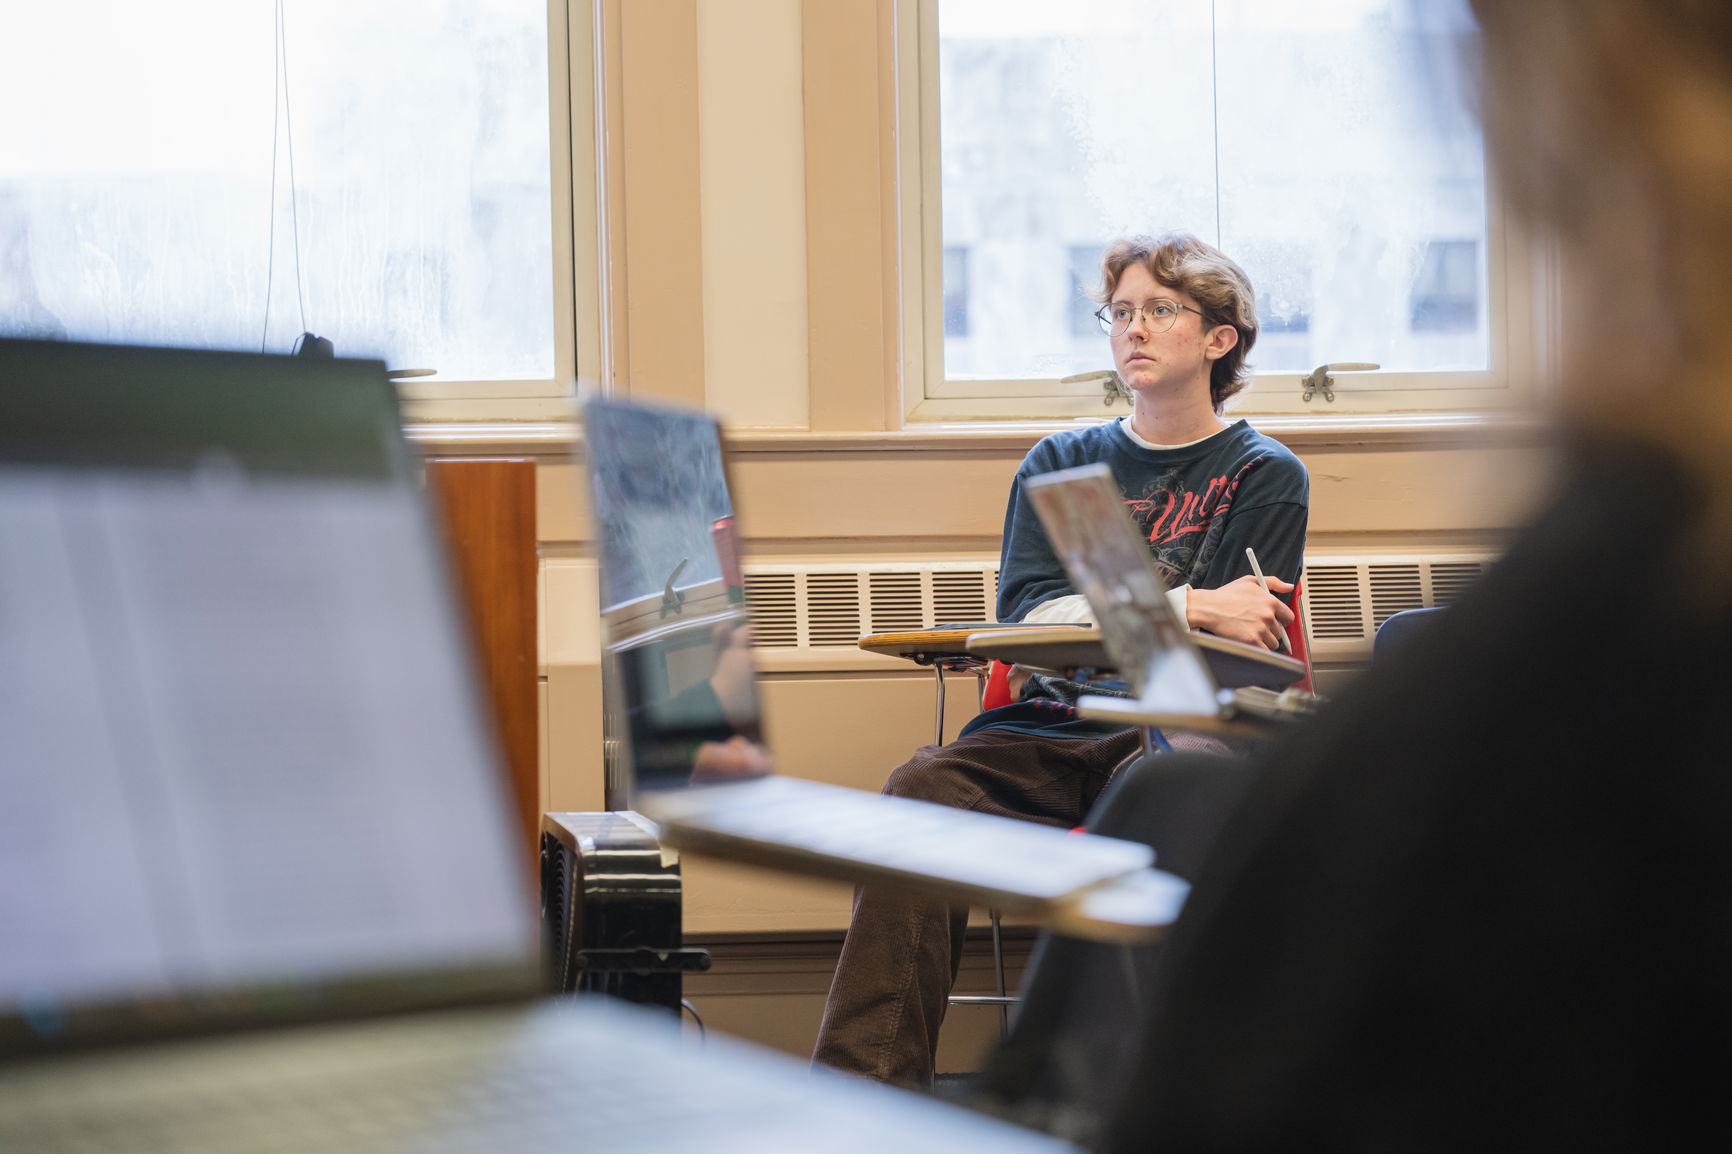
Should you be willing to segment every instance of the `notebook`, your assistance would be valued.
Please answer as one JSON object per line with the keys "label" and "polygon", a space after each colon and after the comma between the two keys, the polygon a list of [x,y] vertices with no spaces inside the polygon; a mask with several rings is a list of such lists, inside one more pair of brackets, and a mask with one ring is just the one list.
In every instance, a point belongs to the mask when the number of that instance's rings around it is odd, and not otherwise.
{"label": "notebook", "polygon": [[[1166,587],[1145,544],[1130,520],[1109,466],[1098,463],[1043,474],[1025,482],[1026,492],[1074,588],[1084,596],[1097,619],[1102,643],[1134,696],[1128,699],[1086,695],[1078,700],[1078,709],[1088,716],[1106,719],[1121,715],[1129,722],[1241,733],[1247,723],[1289,720],[1309,715],[1318,708],[1318,698],[1297,689],[1277,691],[1255,686],[1224,690],[1215,680],[1205,656],[1166,596]],[[1216,640],[1214,644],[1240,649],[1245,660],[1287,666],[1292,661],[1251,645]]]}
{"label": "notebook", "polygon": [[[669,844],[737,860],[851,881],[894,883],[1032,918],[1071,935],[1136,941],[1152,936],[1176,916],[1185,884],[1152,868],[1153,852],[1145,845],[837,786],[776,772],[760,706],[749,606],[740,561],[739,511],[733,500],[720,426],[706,413],[598,398],[584,408],[584,448],[599,559],[609,721],[615,758],[610,808],[630,807],[658,824]],[[869,718],[841,716],[835,720],[838,744]]]}
{"label": "notebook", "polygon": [[534,887],[469,661],[467,637],[384,368],[377,362],[0,340],[0,928],[0,1150],[538,1151],[1063,1148],[1043,1137],[914,1096],[810,1075],[803,1064],[720,1038],[696,1046],[672,1015],[588,995],[543,999]]}

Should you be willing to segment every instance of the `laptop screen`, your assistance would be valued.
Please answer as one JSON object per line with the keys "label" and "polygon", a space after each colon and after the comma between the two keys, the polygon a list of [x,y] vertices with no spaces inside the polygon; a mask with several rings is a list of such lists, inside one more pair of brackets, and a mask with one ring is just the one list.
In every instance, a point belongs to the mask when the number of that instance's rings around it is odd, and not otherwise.
{"label": "laptop screen", "polygon": [[584,445],[600,573],[608,713],[623,776],[610,783],[610,808],[629,808],[635,792],[739,780],[768,774],[770,766],[762,725],[735,514],[728,487],[720,428],[712,418],[697,412],[596,398],[584,407]]}
{"label": "laptop screen", "polygon": [[446,1001],[533,982],[536,926],[528,870],[467,658],[467,641],[382,364],[371,362],[0,340],[0,839],[0,1050]]}
{"label": "laptop screen", "polygon": [[1215,684],[1202,657],[1191,644],[1189,633],[1166,597],[1166,589],[1147,546],[1132,524],[1108,465],[1098,463],[1031,477],[1025,490],[1072,584],[1086,598],[1100,628],[1102,644],[1139,700],[1159,699],[1170,710],[1211,714],[1217,707]]}

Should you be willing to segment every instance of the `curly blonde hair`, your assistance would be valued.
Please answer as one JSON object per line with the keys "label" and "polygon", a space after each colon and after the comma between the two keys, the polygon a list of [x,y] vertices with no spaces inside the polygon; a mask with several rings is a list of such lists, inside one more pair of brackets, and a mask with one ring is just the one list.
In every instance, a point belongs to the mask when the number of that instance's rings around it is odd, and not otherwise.
{"label": "curly blonde hair", "polygon": [[1227,400],[1249,386],[1251,373],[1246,357],[1255,343],[1259,328],[1253,288],[1247,275],[1236,263],[1214,247],[1189,234],[1173,233],[1157,237],[1133,236],[1115,241],[1102,256],[1102,285],[1093,295],[1100,304],[1108,303],[1126,269],[1139,264],[1162,285],[1188,295],[1200,304],[1205,326],[1230,325],[1238,332],[1238,342],[1211,366],[1210,393],[1215,413],[1220,414]]}

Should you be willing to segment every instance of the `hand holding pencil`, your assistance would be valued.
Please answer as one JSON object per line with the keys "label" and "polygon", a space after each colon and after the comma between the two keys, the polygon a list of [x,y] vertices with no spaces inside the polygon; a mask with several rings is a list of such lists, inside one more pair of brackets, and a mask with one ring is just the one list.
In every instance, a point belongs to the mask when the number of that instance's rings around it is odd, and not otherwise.
{"label": "hand holding pencil", "polygon": [[[1268,585],[1267,579],[1262,571],[1253,549],[1247,546],[1245,552],[1253,573],[1265,593],[1273,594]],[[1284,632],[1279,635],[1279,650],[1285,653],[1290,652],[1290,644]]]}

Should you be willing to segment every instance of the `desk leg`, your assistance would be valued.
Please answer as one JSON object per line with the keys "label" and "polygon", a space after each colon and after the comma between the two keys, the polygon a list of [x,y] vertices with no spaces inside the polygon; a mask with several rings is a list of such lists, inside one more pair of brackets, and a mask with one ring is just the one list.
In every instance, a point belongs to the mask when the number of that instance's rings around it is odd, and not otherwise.
{"label": "desk leg", "polygon": [[936,716],[934,745],[943,745],[943,738],[945,714],[945,697],[946,689],[944,679],[944,667],[942,661],[934,661],[933,665],[936,681]]}

